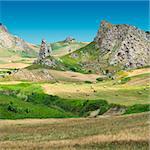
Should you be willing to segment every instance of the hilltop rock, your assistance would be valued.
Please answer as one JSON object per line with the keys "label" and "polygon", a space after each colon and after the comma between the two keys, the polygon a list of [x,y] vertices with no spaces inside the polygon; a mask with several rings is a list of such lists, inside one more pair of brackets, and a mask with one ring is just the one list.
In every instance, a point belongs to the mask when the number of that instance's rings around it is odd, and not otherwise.
{"label": "hilltop rock", "polygon": [[72,42],[75,42],[76,41],[75,38],[74,38],[70,36],[68,37],[63,41],[68,43]]}
{"label": "hilltop rock", "polygon": [[109,65],[118,66],[118,65],[123,67],[121,68],[134,68],[141,67],[149,65],[150,53],[150,40],[149,32],[145,32],[133,26],[128,25],[124,24],[120,25],[114,25],[106,21],[102,21],[96,37],[94,41],[96,42],[96,47],[99,48],[100,53],[99,60],[100,62],[107,54],[108,56],[108,60]]}

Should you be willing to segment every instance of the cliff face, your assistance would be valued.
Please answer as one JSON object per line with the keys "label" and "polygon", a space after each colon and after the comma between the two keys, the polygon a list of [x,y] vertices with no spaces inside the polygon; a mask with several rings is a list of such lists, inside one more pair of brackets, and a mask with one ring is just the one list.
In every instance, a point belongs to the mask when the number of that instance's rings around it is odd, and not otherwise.
{"label": "cliff face", "polygon": [[125,68],[133,68],[145,66],[149,65],[150,53],[150,47],[149,32],[145,32],[132,26],[128,25],[114,25],[109,23],[105,21],[102,21],[100,27],[100,28],[95,39],[97,49],[98,47],[100,52],[99,61],[101,61],[107,54],[109,66],[110,65],[114,65],[115,66],[120,65]]}

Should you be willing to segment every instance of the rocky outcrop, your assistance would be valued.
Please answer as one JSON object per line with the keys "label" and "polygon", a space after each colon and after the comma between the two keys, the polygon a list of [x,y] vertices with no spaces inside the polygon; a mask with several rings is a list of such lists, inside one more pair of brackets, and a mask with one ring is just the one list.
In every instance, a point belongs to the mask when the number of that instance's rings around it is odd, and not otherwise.
{"label": "rocky outcrop", "polygon": [[48,55],[49,57],[52,51],[51,46],[48,47],[46,41],[43,39],[41,43],[41,45],[39,53],[39,59],[43,59],[47,57]]}
{"label": "rocky outcrop", "polygon": [[70,36],[68,37],[63,41],[68,43],[72,42],[75,42],[76,41],[75,38],[74,38]]}
{"label": "rocky outcrop", "polygon": [[52,49],[50,45],[48,46],[45,40],[42,40],[39,52],[39,56],[38,56],[37,60],[34,61],[34,64],[39,64],[50,67],[50,68],[54,68],[57,67],[58,63],[56,62],[58,62],[52,55],[51,57]]}
{"label": "rocky outcrop", "polygon": [[100,52],[99,60],[104,59],[102,58],[109,54],[108,61],[109,65],[118,66],[118,65],[123,67],[124,68],[134,68],[141,67],[149,65],[150,55],[150,47],[149,32],[145,32],[133,26],[128,25],[124,24],[120,25],[114,25],[108,22],[104,21],[102,21],[100,27],[100,28],[94,41],[96,42],[96,47],[98,47]]}

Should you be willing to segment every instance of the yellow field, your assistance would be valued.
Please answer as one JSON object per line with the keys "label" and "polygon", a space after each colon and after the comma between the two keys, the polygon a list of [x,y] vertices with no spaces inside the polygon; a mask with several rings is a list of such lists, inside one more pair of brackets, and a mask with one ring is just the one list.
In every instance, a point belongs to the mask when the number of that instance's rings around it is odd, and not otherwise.
{"label": "yellow field", "polygon": [[67,119],[38,119],[12,120],[0,120],[0,145],[1,149],[29,150],[38,149],[62,149],[66,150],[87,149],[91,150],[98,149],[102,149],[106,150],[116,148],[114,149],[127,150],[148,150],[149,138],[149,123],[148,121],[149,117],[149,113],[140,113],[142,114],[120,116],[116,117],[94,118]]}

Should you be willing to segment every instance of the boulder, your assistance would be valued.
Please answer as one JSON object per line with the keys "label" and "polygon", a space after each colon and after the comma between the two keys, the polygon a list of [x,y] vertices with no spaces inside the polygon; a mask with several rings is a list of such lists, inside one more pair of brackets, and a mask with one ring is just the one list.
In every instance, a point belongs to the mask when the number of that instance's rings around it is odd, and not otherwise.
{"label": "boulder", "polygon": [[99,115],[100,109],[96,109],[98,110],[92,111],[90,113],[89,118],[93,118],[98,116]]}

